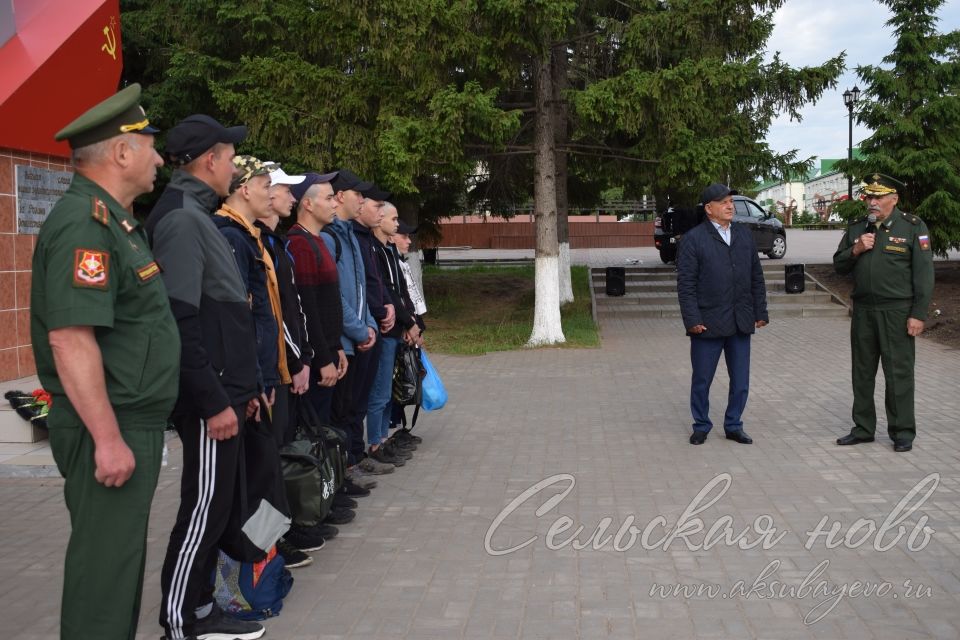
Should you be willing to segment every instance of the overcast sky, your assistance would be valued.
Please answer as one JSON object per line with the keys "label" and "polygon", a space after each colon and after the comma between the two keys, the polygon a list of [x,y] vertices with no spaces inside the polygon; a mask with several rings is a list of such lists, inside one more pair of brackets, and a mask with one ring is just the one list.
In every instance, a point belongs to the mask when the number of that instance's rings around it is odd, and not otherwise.
{"label": "overcast sky", "polygon": [[[859,84],[864,88],[855,70],[858,65],[881,65],[883,57],[891,52],[893,47],[892,32],[884,23],[891,17],[890,9],[874,0],[788,0],[775,16],[776,28],[767,44],[768,58],[777,50],[785,62],[795,67],[817,65],[843,51],[847,51],[846,70],[840,77],[836,89],[826,91],[817,104],[802,110],[803,120],[800,124],[783,117],[773,122],[767,140],[773,150],[781,153],[798,148],[800,158],[846,158],[848,142],[848,112],[843,103],[842,92]],[[960,28],[960,0],[947,0],[939,12],[938,30],[942,33]],[[854,146],[870,134],[869,130],[855,125],[853,134]]]}

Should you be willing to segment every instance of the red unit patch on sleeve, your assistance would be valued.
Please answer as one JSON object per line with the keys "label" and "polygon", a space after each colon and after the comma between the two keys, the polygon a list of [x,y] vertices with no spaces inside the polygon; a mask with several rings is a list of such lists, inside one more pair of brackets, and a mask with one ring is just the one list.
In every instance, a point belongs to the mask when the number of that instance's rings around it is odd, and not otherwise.
{"label": "red unit patch on sleeve", "polygon": [[73,273],[73,285],[76,287],[106,289],[108,285],[109,273],[109,253],[104,251],[85,249],[75,249],[75,261]]}

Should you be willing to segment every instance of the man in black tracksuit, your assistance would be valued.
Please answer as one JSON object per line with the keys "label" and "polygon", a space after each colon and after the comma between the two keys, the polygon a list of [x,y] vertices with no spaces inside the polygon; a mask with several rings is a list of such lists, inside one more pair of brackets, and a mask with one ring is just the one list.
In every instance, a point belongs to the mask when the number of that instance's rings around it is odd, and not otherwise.
{"label": "man in black tracksuit", "polygon": [[193,115],[178,123],[167,136],[166,154],[178,167],[145,224],[181,335],[180,393],[172,418],[183,445],[183,467],[180,508],[171,534],[161,575],[162,599],[159,618],[169,640],[197,637],[219,636],[250,640],[262,636],[265,630],[261,624],[235,620],[224,616],[214,602],[212,575],[218,557],[218,545],[233,507],[240,445],[238,434],[246,418],[259,411],[256,342],[253,320],[245,288],[230,247],[210,217],[220,198],[227,195],[233,175],[234,145],[245,138],[246,127],[225,128],[209,116]]}

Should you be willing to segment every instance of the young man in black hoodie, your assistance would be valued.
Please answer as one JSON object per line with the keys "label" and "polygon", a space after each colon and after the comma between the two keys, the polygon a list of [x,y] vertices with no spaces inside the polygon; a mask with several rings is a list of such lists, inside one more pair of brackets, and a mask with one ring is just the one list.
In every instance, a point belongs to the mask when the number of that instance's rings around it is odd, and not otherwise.
{"label": "young man in black hoodie", "polygon": [[[366,278],[365,287],[367,303],[371,314],[380,327],[377,342],[369,353],[370,360],[363,377],[357,381],[359,391],[355,399],[358,404],[354,417],[362,423],[368,416],[368,407],[382,361],[381,357],[384,347],[382,340],[396,325],[396,310],[385,284],[377,254],[378,241],[374,235],[382,220],[385,203],[390,194],[374,186],[361,192],[364,198],[359,215],[352,221],[354,233],[357,239],[364,264]],[[380,449],[379,432],[379,415],[375,435],[376,443],[370,438],[373,431],[368,421],[367,430],[368,455],[377,462],[399,466],[404,466],[407,457],[395,456]],[[388,351],[395,353],[396,342],[392,341],[387,346]]]}
{"label": "young man in black hoodie", "polygon": [[421,327],[414,313],[400,265],[400,257],[390,238],[397,232],[399,223],[397,209],[390,202],[385,202],[382,208],[382,218],[380,224],[372,229],[373,237],[372,245],[375,251],[379,270],[382,277],[385,291],[395,310],[396,322],[392,328],[382,332],[380,340],[382,344],[377,372],[374,378],[368,403],[367,418],[367,434],[371,457],[384,462],[390,462],[398,458],[409,459],[416,445],[387,440],[391,421],[393,372],[397,348],[401,341],[413,345],[419,344]]}

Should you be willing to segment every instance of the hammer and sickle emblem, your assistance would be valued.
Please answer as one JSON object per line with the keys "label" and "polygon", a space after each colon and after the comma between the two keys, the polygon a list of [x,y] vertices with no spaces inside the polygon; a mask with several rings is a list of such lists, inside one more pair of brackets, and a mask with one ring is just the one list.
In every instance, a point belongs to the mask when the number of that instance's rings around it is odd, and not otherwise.
{"label": "hammer and sickle emblem", "polygon": [[116,40],[113,27],[114,25],[114,19],[111,17],[110,25],[103,27],[103,33],[106,39],[106,43],[101,46],[101,50],[106,52],[116,61]]}

